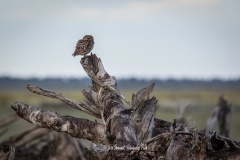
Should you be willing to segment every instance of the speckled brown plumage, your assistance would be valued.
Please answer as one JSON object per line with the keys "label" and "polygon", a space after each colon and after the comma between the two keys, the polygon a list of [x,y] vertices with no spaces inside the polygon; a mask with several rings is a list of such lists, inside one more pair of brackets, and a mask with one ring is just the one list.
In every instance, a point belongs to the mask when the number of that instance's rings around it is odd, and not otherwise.
{"label": "speckled brown plumage", "polygon": [[82,38],[84,39],[81,39],[77,42],[75,50],[73,54],[71,54],[75,57],[77,55],[85,55],[89,53],[93,49],[94,45],[94,40],[93,36],[89,35],[86,35]]}

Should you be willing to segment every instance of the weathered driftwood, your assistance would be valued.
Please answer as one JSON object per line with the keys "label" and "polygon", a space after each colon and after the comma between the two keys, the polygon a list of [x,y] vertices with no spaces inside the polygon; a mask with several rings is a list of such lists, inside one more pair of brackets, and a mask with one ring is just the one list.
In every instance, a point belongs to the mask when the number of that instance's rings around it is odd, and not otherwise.
{"label": "weathered driftwood", "polygon": [[181,105],[178,107],[177,118],[178,119],[176,119],[178,123],[184,124],[188,124],[188,121],[187,121],[185,113],[188,108],[192,107],[191,104],[184,104],[186,105]]}
{"label": "weathered driftwood", "polygon": [[215,124],[216,124],[219,111],[219,107],[215,107],[212,111],[212,112],[207,121],[205,132],[206,135],[210,136],[209,130],[212,130],[213,129]]}
{"label": "weathered driftwood", "polygon": [[13,143],[6,143],[1,145],[0,146],[0,160],[14,160],[15,154],[15,147]]}
{"label": "weathered driftwood", "polygon": [[[1,144],[0,145],[0,160],[4,159],[9,160],[13,160],[15,156],[15,144],[10,142],[5,142]],[[0,120],[0,137],[8,131],[8,130],[7,126],[14,122],[18,120],[20,118],[15,114],[14,114]]]}
{"label": "weathered driftwood", "polygon": [[[15,144],[10,142],[4,142],[0,144],[0,160],[13,160],[15,156]],[[7,126],[14,122],[18,120],[20,118],[15,114],[14,114],[0,120],[0,137],[8,131],[8,130]]]}
{"label": "weathered driftwood", "polygon": [[220,96],[218,103],[219,110],[218,115],[218,120],[219,124],[220,134],[224,136],[229,137],[230,123],[231,115],[232,111],[232,107],[231,104],[229,104],[227,100],[225,100],[223,96]]}
{"label": "weathered driftwood", "polygon": [[84,102],[83,101],[79,103],[75,102],[74,102],[68,98],[64,97],[61,93],[58,93],[44,89],[40,88],[41,87],[33,86],[28,84],[27,87],[28,90],[34,93],[45,96],[53,98],[58,99],[74,108],[99,118],[101,117],[99,109],[92,105],[91,106]]}
{"label": "weathered driftwood", "polygon": [[17,114],[12,114],[14,115],[11,115],[5,118],[1,119],[0,120],[0,128],[2,128],[18,120],[19,118]]}
{"label": "weathered driftwood", "polygon": [[209,135],[209,133],[208,131],[213,129],[217,121],[218,123],[220,134],[221,135],[228,137],[229,137],[230,127],[230,123],[232,112],[232,108],[231,104],[229,104],[227,100],[225,100],[223,96],[220,96],[218,102],[218,106],[214,107],[214,108],[209,118],[208,119],[206,127],[206,134]]}
{"label": "weathered driftwood", "polygon": [[180,124],[174,119],[174,123],[165,121],[160,119],[154,118],[154,114],[157,105],[157,101],[155,97],[148,97],[153,90],[154,84],[141,90],[135,94],[133,94],[130,109],[126,109],[122,100],[128,101],[118,91],[115,77],[110,76],[105,70],[100,59],[95,54],[83,57],[80,62],[87,74],[92,80],[92,85],[83,90],[83,94],[86,99],[90,101],[93,105],[89,105],[83,102],[79,103],[74,102],[69,99],[64,97],[61,93],[52,92],[35,86],[28,85],[28,89],[32,92],[49,97],[58,99],[79,110],[94,116],[103,120],[103,124],[101,124],[84,119],[67,116],[61,116],[53,112],[36,109],[23,103],[18,101],[12,104],[12,107],[20,117],[38,126],[54,130],[60,132],[65,132],[74,137],[87,139],[95,143],[100,143],[105,145],[107,149],[103,153],[86,150],[85,153],[87,159],[162,159],[173,160],[182,159],[220,159],[217,153],[221,153],[221,158],[235,159],[240,157],[239,148],[239,144],[216,134],[216,132],[211,132],[209,137],[205,133],[199,132],[197,128],[191,128],[184,124]]}
{"label": "weathered driftwood", "polygon": [[105,139],[104,128],[102,124],[95,123],[85,119],[77,118],[69,116],[61,116],[56,113],[55,113],[48,111],[37,109],[31,106],[29,106],[21,102],[17,101],[12,106],[12,107],[20,117],[40,127],[52,129],[59,132],[66,132],[72,136],[72,137],[85,138],[83,139],[93,140],[97,140],[105,143]]}
{"label": "weathered driftwood", "polygon": [[[0,160],[14,160],[38,159],[61,160],[71,159],[72,160],[87,160],[84,154],[86,150],[79,139],[72,138],[70,135],[63,133],[58,133],[54,131],[48,130],[49,129],[35,127],[20,134],[12,137],[6,141],[0,144]],[[13,157],[14,153],[15,151],[15,158]]]}

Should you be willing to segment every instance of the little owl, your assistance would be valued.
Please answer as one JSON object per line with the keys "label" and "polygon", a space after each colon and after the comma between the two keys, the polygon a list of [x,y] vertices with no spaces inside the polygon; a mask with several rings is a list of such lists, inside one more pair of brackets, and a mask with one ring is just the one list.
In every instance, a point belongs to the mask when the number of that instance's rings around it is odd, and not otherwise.
{"label": "little owl", "polygon": [[94,45],[94,40],[93,36],[89,35],[86,35],[82,38],[84,39],[81,39],[77,42],[75,50],[73,54],[71,54],[75,57],[77,55],[85,55],[89,53],[93,49]]}

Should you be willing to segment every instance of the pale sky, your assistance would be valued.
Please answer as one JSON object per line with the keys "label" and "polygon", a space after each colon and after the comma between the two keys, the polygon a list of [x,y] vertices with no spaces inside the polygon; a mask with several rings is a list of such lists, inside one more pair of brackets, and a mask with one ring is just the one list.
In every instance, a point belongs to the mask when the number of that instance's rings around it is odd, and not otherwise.
{"label": "pale sky", "polygon": [[66,78],[70,77],[81,78],[87,76],[79,63],[81,57],[72,57],[76,42],[86,34],[90,34],[94,36],[95,40],[95,46],[93,50],[101,59],[108,73],[119,78],[135,77],[148,79],[149,78],[193,78],[202,79],[221,78],[228,79],[240,77],[240,0],[137,0],[105,1],[93,0],[89,1],[75,0],[67,0],[69,1],[57,0],[46,1],[40,0],[0,0],[0,76],[25,77],[62,77]]}

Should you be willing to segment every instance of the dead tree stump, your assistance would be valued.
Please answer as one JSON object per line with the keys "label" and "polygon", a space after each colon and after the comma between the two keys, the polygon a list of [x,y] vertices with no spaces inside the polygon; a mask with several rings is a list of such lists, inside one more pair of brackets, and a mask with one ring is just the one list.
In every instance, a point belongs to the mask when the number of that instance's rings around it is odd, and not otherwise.
{"label": "dead tree stump", "polygon": [[[97,144],[96,148],[100,150],[92,151],[86,150],[85,154],[88,159],[116,159],[120,160],[135,159],[151,159],[155,160],[162,159],[170,160],[187,159],[228,159],[240,159],[239,143],[222,136],[217,135],[215,131],[211,132],[210,136],[206,136],[205,133],[199,132],[197,128],[191,128],[184,124],[179,124],[174,121],[174,123],[165,121],[154,117],[154,114],[158,100],[154,97],[148,97],[153,90],[155,84],[152,84],[132,95],[131,107],[126,109],[122,100],[127,101],[118,90],[115,77],[111,76],[106,72],[100,59],[94,54],[82,58],[80,62],[85,71],[92,81],[92,85],[86,88],[82,91],[85,98],[91,102],[91,105],[84,102],[77,103],[65,97],[60,93],[55,92],[43,89],[39,87],[30,85],[27,86],[28,90],[34,93],[60,100],[72,107],[103,120],[103,124],[101,124],[81,118],[77,118],[69,116],[62,116],[52,112],[38,109],[18,101],[12,104],[12,107],[19,116],[29,122],[34,124],[39,127],[47,128],[59,132],[65,132],[73,137],[87,139]],[[103,150],[97,147],[106,147]]]}
{"label": "dead tree stump", "polygon": [[218,116],[218,120],[220,132],[220,134],[224,136],[229,137],[230,123],[231,114],[232,110],[231,104],[229,104],[227,100],[225,100],[223,96],[220,96],[218,103],[219,111]]}

